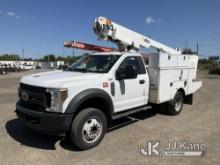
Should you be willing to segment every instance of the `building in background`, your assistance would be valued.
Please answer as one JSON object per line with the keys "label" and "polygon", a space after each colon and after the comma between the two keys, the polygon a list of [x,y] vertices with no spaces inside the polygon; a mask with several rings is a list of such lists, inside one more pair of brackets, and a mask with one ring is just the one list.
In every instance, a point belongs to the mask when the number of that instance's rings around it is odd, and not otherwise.
{"label": "building in background", "polygon": [[218,56],[209,56],[209,60],[218,61],[220,60],[220,57]]}

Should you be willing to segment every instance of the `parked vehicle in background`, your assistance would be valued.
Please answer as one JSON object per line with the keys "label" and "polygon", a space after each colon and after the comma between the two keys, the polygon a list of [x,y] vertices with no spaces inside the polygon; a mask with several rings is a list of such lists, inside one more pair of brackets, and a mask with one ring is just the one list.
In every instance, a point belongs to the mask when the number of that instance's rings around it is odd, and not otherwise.
{"label": "parked vehicle in background", "polygon": [[6,68],[7,72],[20,72],[21,70],[20,66],[13,64],[14,65],[9,64],[5,66],[7,67]]}
{"label": "parked vehicle in background", "polygon": [[68,65],[60,65],[55,68],[58,70],[64,70],[68,68]]}
{"label": "parked vehicle in background", "polygon": [[20,67],[22,70],[28,70],[35,69],[35,66],[31,64],[27,64],[23,63],[25,64],[21,64]]}
{"label": "parked vehicle in background", "polygon": [[208,70],[210,71],[208,72],[210,76],[211,75],[220,75],[220,67],[216,67]]}
{"label": "parked vehicle in background", "polygon": [[7,74],[7,71],[4,65],[2,64],[0,64],[0,74],[3,75]]}
{"label": "parked vehicle in background", "polygon": [[38,65],[37,64],[36,69],[40,69],[42,68]]}

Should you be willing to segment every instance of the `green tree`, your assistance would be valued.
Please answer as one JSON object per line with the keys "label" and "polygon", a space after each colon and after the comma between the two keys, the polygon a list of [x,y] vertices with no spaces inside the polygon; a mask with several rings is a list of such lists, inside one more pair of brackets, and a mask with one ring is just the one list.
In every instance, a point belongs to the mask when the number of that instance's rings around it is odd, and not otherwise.
{"label": "green tree", "polygon": [[0,56],[0,60],[5,61],[13,61],[20,60],[20,59],[19,55],[15,54],[3,54],[1,55]]}
{"label": "green tree", "polygon": [[43,58],[44,61],[55,61],[56,59],[55,55],[53,54],[48,54],[50,55],[45,55]]}

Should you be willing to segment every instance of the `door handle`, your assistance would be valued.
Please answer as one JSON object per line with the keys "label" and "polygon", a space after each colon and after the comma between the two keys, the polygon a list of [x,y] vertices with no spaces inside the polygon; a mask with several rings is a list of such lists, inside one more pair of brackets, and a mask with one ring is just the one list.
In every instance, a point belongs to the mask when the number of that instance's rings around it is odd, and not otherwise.
{"label": "door handle", "polygon": [[140,80],[139,82],[140,84],[144,84],[145,82],[145,80]]}

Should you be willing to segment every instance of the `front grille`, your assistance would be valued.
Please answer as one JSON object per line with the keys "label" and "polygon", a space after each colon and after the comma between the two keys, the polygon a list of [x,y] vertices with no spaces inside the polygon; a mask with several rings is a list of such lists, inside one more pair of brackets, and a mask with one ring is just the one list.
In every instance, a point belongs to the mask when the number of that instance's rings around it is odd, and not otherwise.
{"label": "front grille", "polygon": [[[46,92],[46,89],[42,87],[39,87],[25,84],[21,83],[20,82],[19,94],[20,102],[21,106],[26,107],[26,108],[38,111],[45,111],[47,107],[50,107],[50,94]],[[25,93],[26,96],[27,94],[27,98],[25,100],[21,95]]]}

